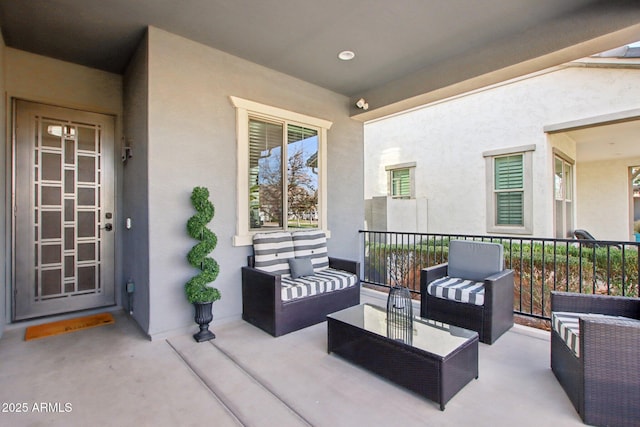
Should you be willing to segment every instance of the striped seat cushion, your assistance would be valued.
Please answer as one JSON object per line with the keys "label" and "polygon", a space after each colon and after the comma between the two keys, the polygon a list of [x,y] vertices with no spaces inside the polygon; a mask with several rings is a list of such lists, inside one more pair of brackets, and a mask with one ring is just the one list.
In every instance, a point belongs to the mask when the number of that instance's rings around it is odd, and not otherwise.
{"label": "striped seat cushion", "polygon": [[553,328],[565,342],[574,354],[579,358],[579,317],[584,313],[566,312],[552,312],[552,322]]}
{"label": "striped seat cushion", "polygon": [[306,276],[295,279],[283,276],[281,280],[281,295],[282,301],[288,301],[343,289],[354,286],[357,282],[357,275],[344,271],[330,268],[326,268],[310,276]]}
{"label": "striped seat cushion", "polygon": [[327,251],[327,242],[325,233],[321,230],[310,230],[306,231],[297,231],[292,233],[293,245],[296,258],[310,258],[315,272],[318,272],[329,267],[329,261]]}
{"label": "striped seat cushion", "polygon": [[452,300],[460,302],[473,304],[481,306],[484,304],[484,282],[479,282],[446,276],[435,280],[428,285],[427,290],[428,294],[439,298]]}
{"label": "striped seat cushion", "polygon": [[291,234],[287,232],[273,232],[271,233],[258,233],[253,236],[253,245],[255,260],[254,264],[256,269],[279,275],[290,275],[289,258],[294,258],[294,249]]}
{"label": "striped seat cushion", "polygon": [[582,317],[624,320],[631,320],[624,317],[590,313],[566,312],[552,312],[552,322],[553,328],[565,342],[572,352],[578,357],[580,357],[580,342],[579,319]]}

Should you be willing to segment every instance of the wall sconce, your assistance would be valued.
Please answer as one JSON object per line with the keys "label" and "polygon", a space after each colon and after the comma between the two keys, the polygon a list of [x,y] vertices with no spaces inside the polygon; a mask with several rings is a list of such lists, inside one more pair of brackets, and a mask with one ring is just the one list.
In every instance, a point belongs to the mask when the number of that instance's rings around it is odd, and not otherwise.
{"label": "wall sconce", "polygon": [[369,106],[370,105],[366,102],[364,98],[360,98],[356,103],[356,106],[361,109],[366,110],[368,110]]}

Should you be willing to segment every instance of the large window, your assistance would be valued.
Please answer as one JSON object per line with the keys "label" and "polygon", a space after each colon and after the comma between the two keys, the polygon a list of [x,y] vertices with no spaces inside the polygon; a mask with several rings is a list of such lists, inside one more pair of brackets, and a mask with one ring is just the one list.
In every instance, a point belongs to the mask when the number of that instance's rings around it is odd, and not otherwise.
{"label": "large window", "polygon": [[318,223],[318,130],[284,122],[275,122],[260,118],[249,117],[249,226],[250,230],[297,228],[318,228]]}
{"label": "large window", "polygon": [[237,98],[231,97],[237,113],[238,161],[238,214],[237,231],[234,241],[235,245],[250,245],[252,234],[259,231],[316,228],[326,230],[326,135],[331,123],[323,120]]}
{"label": "large window", "polygon": [[532,152],[536,146],[527,146],[510,149],[498,150],[483,153],[486,161],[488,195],[487,200],[487,231],[501,233],[532,234],[532,179],[531,174]]}

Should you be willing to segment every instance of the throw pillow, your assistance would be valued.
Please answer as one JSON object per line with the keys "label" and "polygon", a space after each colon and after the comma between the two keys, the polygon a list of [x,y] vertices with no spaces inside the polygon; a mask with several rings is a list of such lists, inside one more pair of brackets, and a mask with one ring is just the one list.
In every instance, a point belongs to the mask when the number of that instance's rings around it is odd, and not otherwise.
{"label": "throw pillow", "polygon": [[309,276],[314,274],[313,266],[310,258],[290,258],[289,261],[291,276],[294,279],[305,276]]}

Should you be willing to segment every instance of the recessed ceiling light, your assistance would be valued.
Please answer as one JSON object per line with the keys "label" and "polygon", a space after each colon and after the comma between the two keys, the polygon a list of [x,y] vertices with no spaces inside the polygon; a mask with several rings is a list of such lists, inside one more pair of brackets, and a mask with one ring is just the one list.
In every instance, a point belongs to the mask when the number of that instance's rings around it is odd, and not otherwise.
{"label": "recessed ceiling light", "polygon": [[353,59],[355,57],[355,53],[354,52],[349,50],[344,50],[346,51],[342,51],[338,54],[338,58],[344,61],[348,61]]}

